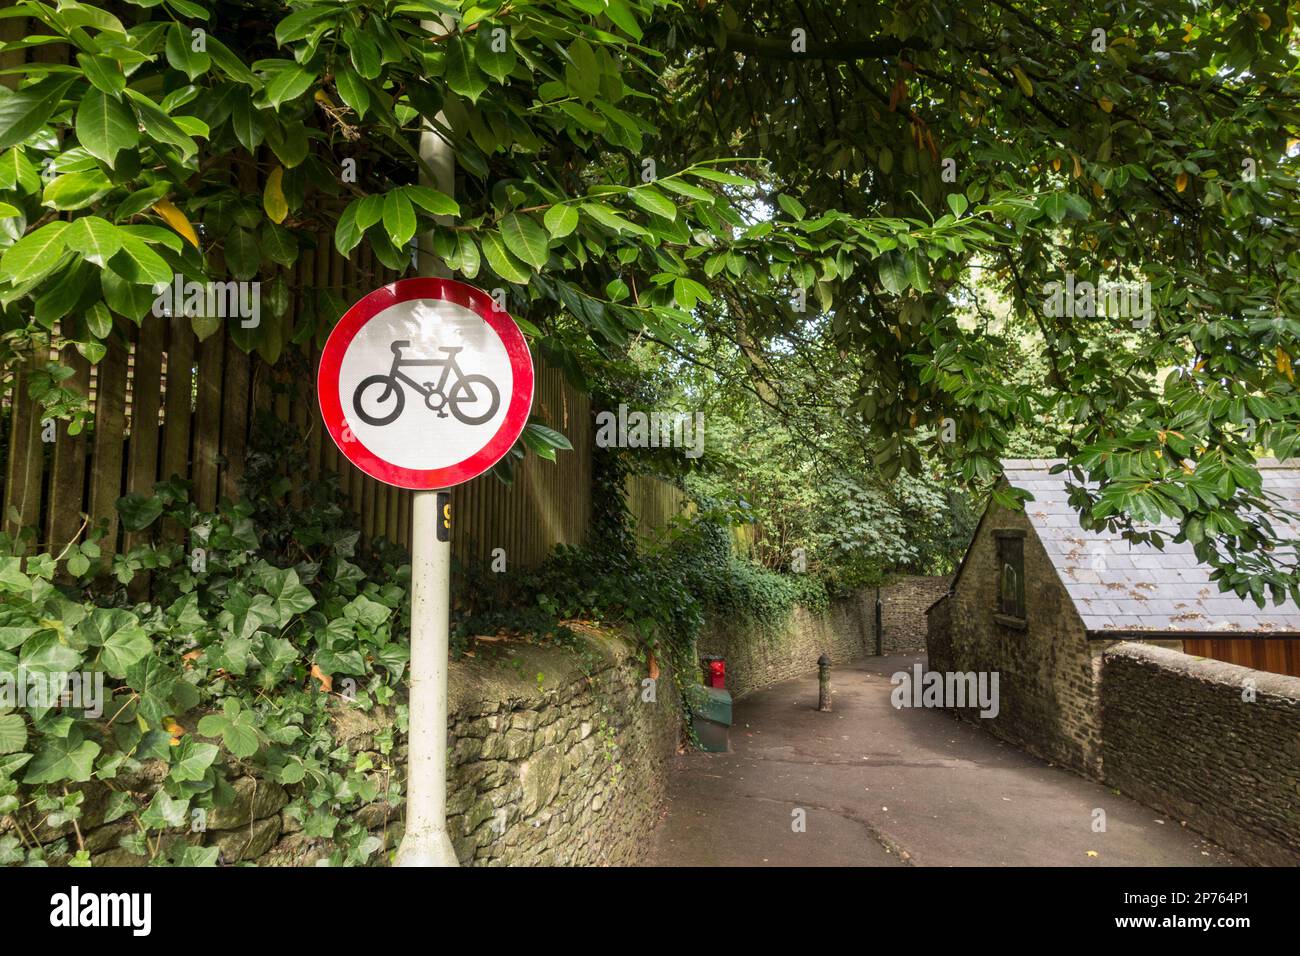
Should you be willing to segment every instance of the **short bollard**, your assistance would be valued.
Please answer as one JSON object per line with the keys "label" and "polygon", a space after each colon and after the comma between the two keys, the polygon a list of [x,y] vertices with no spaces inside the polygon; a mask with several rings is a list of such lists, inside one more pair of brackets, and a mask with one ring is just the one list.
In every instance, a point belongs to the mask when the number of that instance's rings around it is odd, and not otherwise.
{"label": "short bollard", "polygon": [[822,712],[830,712],[832,708],[831,700],[830,669],[831,662],[829,657],[823,653],[819,659],[819,699],[818,710]]}

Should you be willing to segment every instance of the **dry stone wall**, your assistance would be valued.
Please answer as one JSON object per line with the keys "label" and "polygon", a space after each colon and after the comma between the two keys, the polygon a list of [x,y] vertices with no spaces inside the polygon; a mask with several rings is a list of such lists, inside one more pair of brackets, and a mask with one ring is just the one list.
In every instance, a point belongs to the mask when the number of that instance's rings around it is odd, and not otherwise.
{"label": "dry stone wall", "polygon": [[1257,671],[1149,645],[1126,643],[1109,647],[1104,656],[1101,689],[1104,779],[1119,790],[1179,819],[1252,864],[1300,866],[1300,678]]}
{"label": "dry stone wall", "polygon": [[[453,663],[449,675],[449,831],[462,865],[599,865],[639,863],[664,800],[667,766],[680,737],[680,707],[675,682],[665,666],[647,688],[647,666],[633,643],[613,631],[583,626],[577,648],[510,645],[500,660],[464,660]],[[162,851],[178,840],[220,849],[220,862],[306,867],[326,860],[334,844],[305,832],[303,821],[287,810],[295,791],[260,777],[258,769],[242,764],[230,767],[233,795],[229,804],[208,810],[202,828],[184,827],[162,835]],[[382,798],[348,813],[380,842],[371,862],[385,863],[402,835],[401,787],[390,788],[383,768],[405,766],[405,736],[396,732],[393,710],[363,711],[340,701],[334,719],[335,741],[353,757],[368,755]],[[110,790],[101,783],[80,784],[86,795],[80,830],[94,866],[141,866],[148,860],[119,845],[136,827],[130,817],[104,823]],[[165,763],[145,761],[140,772],[113,781],[114,788],[132,793],[146,805],[167,775]],[[35,835],[44,844],[74,833],[71,823],[38,827]],[[396,746],[382,755],[380,742],[391,734]]]}
{"label": "dry stone wall", "polygon": [[697,643],[700,655],[719,655],[727,659],[727,687],[735,698],[778,682],[802,675],[816,669],[818,659],[824,652],[836,664],[874,653],[874,591],[865,590],[852,596],[834,600],[827,609],[816,612],[798,605],[780,626],[763,629],[741,621],[711,620]]}

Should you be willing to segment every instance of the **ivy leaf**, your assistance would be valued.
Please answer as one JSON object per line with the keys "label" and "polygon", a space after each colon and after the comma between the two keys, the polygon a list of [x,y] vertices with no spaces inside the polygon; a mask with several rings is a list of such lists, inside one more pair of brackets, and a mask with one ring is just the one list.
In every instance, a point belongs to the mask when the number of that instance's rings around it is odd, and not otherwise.
{"label": "ivy leaf", "polygon": [[21,715],[12,713],[0,715],[0,754],[9,754],[18,752],[24,749],[27,738],[27,730],[25,721]]}
{"label": "ivy leaf", "polygon": [[257,752],[259,743],[252,713],[242,710],[239,700],[228,697],[223,706],[224,710],[223,714],[211,714],[204,717],[198,723],[198,733],[211,737],[220,736],[227,749],[237,757],[244,758],[250,757]]}
{"label": "ivy leaf", "polygon": [[162,515],[164,508],[163,499],[157,495],[145,495],[138,492],[134,492],[116,499],[116,508],[121,518],[123,526],[128,531],[137,532],[145,530]]}
{"label": "ivy leaf", "polygon": [[78,141],[92,155],[110,167],[114,167],[117,154],[122,150],[134,147],[139,142],[139,130],[134,117],[115,95],[93,88],[83,97],[76,113],[75,127]]}
{"label": "ivy leaf", "polygon": [[93,647],[101,647],[99,660],[111,677],[124,678],[128,669],[150,653],[152,645],[147,633],[135,615],[122,609],[108,609],[96,608],[78,627],[77,634]]}
{"label": "ivy leaf", "polygon": [[161,829],[180,827],[185,824],[189,803],[189,797],[173,797],[164,790],[159,788],[148,808],[140,816],[141,823],[148,828]]}
{"label": "ivy leaf", "polygon": [[513,253],[538,271],[545,267],[549,258],[548,241],[547,233],[527,214],[512,212],[504,218],[500,224],[501,235]]}
{"label": "ivy leaf", "polygon": [[177,782],[200,781],[204,778],[207,770],[215,761],[219,753],[219,748],[215,745],[198,742],[186,736],[178,747],[174,748],[173,757],[169,778]]}
{"label": "ivy leaf", "polygon": [[83,782],[91,779],[94,761],[102,749],[99,744],[84,739],[84,735],[80,728],[74,725],[65,738],[47,734],[41,737],[41,748],[28,766],[22,782],[26,784],[57,783],[62,781]]}
{"label": "ivy leaf", "polygon": [[291,568],[269,573],[264,577],[264,586],[274,604],[278,617],[277,625],[282,627],[290,621],[294,615],[302,613],[314,606],[316,602],[310,591],[300,582],[297,572]]}

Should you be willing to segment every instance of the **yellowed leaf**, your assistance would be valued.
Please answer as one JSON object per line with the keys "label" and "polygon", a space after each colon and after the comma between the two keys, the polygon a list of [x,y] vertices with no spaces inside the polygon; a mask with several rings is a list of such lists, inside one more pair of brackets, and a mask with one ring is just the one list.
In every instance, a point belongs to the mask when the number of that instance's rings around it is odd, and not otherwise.
{"label": "yellowed leaf", "polygon": [[1100,108],[1106,113],[1111,113],[1114,107],[1113,101],[1109,97],[1103,96],[1098,101]]}
{"label": "yellowed leaf", "polygon": [[199,248],[199,243],[197,233],[183,212],[168,200],[164,198],[154,204],[153,209],[180,235],[192,244],[195,248]]}
{"label": "yellowed leaf", "polygon": [[311,670],[311,677],[319,681],[321,686],[321,690],[327,693],[332,692],[332,677],[322,672],[316,664],[313,664]]}
{"label": "yellowed leaf", "polygon": [[1184,192],[1188,184],[1189,178],[1187,172],[1180,172],[1176,179],[1176,190],[1180,193]]}
{"label": "yellowed leaf", "polygon": [[1034,95],[1034,88],[1032,83],[1022,69],[1018,66],[1013,66],[1012,71],[1019,86],[1026,96],[1031,97]]}
{"label": "yellowed leaf", "polygon": [[1292,360],[1288,352],[1279,346],[1276,350],[1275,362],[1277,370],[1280,374],[1284,375],[1288,380],[1293,382],[1295,379]]}
{"label": "yellowed leaf", "polygon": [[288,213],[287,201],[283,193],[282,182],[284,171],[282,167],[278,166],[268,177],[263,191],[263,205],[268,217],[276,224],[283,222]]}

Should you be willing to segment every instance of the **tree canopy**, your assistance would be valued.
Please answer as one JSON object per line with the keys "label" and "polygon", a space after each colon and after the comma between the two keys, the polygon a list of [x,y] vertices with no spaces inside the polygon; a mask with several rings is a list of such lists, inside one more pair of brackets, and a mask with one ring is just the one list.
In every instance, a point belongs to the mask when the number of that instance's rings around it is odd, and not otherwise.
{"label": "tree canopy", "polygon": [[[720,360],[719,372],[789,422],[848,422],[886,476],[937,457],[967,481],[988,480],[1019,429],[1046,421],[1074,472],[1085,522],[1114,522],[1141,537],[1161,518],[1172,520],[1239,593],[1299,596],[1293,556],[1268,523],[1253,459],[1261,451],[1290,456],[1298,440],[1293,358],[1297,351],[1297,27],[1282,3],[1102,2],[1084,11],[1067,2],[840,2],[672,4],[649,0],[238,3],[140,0],[105,6],[30,1],[0,11],[41,25],[3,44],[13,89],[0,96],[0,305],[10,354],[57,330],[93,361],[116,330],[150,312],[154,286],[176,275],[263,280],[269,305],[256,329],[194,315],[198,335],[224,334],[273,361],[287,343],[285,272],[322,229],[345,255],[365,242],[387,268],[405,269],[410,241],[424,234],[455,275],[504,290],[543,354],[589,384],[617,368],[636,339],[652,341],[682,362]],[[1049,304],[1053,288],[1105,281],[1145,288],[1151,308],[1140,316]],[[427,122],[453,143],[458,171],[454,197],[421,182],[417,134]],[[325,334],[343,306],[335,290],[318,289],[294,328],[301,340]],[[1045,353],[1044,379],[1007,375],[1007,336],[1034,337]],[[1014,325],[993,328],[978,293],[992,289],[1011,309]]]}

